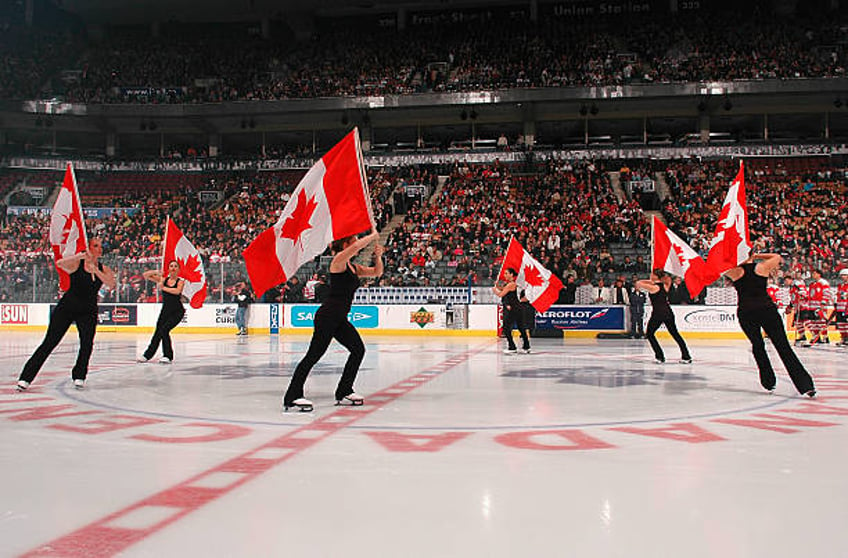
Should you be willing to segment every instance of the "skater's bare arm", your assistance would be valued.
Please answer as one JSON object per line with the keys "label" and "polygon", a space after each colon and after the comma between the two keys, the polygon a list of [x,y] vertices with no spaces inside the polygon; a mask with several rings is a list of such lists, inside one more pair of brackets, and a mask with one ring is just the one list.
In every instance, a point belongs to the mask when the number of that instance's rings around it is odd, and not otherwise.
{"label": "skater's bare arm", "polygon": [[161,273],[157,270],[145,270],[142,275],[146,280],[158,283],[162,278]]}
{"label": "skater's bare arm", "polygon": [[732,268],[725,272],[724,275],[733,281],[736,281],[744,275],[744,271],[741,267],[737,266],[737,267]]}
{"label": "skater's bare arm", "polygon": [[84,252],[69,256],[56,261],[56,266],[60,268],[68,273],[72,273],[76,271],[79,266],[78,262],[86,257],[86,255]]}
{"label": "skater's bare arm", "polygon": [[168,293],[175,295],[181,295],[184,287],[185,281],[181,278],[179,278],[176,287],[170,287],[166,285],[162,284],[161,287],[162,291]]}
{"label": "skater's bare arm", "polygon": [[374,254],[376,259],[375,261],[375,265],[370,267],[356,265],[357,275],[361,277],[378,277],[383,274],[384,268],[382,258],[385,251],[385,247],[379,244],[375,247]]}
{"label": "skater's bare arm", "polygon": [[771,273],[773,271],[779,267],[782,261],[782,257],[778,254],[767,253],[765,254],[754,254],[753,259],[761,261],[755,266],[755,273],[761,276],[768,277]]}
{"label": "skater's bare arm", "polygon": [[375,229],[372,233],[355,241],[347,247],[336,254],[330,264],[330,272],[337,273],[344,271],[350,259],[360,252],[366,246],[379,238],[379,234]]}
{"label": "skater's bare arm", "polygon": [[101,271],[97,265],[92,265],[90,269],[102,282],[105,285],[111,289],[114,289],[116,286],[116,282],[115,275],[112,269],[107,266],[103,266]]}
{"label": "skater's bare arm", "polygon": [[636,287],[641,290],[646,291],[652,294],[659,292],[659,287],[650,280],[640,280],[636,282]]}
{"label": "skater's bare arm", "polygon": [[493,290],[497,296],[501,297],[501,298],[511,291],[515,291],[517,287],[514,282],[508,282],[504,287],[500,287],[496,284],[493,288]]}

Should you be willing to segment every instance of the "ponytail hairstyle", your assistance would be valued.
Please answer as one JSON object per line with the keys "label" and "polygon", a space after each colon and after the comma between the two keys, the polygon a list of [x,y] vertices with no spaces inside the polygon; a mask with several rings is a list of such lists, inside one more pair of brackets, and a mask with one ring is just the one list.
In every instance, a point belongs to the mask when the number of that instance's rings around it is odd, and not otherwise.
{"label": "ponytail hairstyle", "polygon": [[513,279],[513,280],[517,277],[518,273],[514,268],[510,267],[505,269],[505,272],[509,272],[512,275]]}

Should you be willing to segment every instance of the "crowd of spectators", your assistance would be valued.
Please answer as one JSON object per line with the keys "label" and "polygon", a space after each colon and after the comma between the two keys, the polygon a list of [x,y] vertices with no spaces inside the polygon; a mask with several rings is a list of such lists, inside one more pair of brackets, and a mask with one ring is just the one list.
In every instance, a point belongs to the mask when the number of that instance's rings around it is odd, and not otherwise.
{"label": "crowd of spectators", "polygon": [[278,25],[272,38],[266,40],[243,25],[166,25],[156,37],[145,27],[124,27],[111,30],[106,36],[81,48],[65,35],[52,36],[11,25],[7,32],[17,40],[8,41],[0,74],[0,98],[31,98],[52,73],[64,68],[64,80],[53,80],[52,93],[63,94],[69,101],[91,103],[182,103],[447,92],[532,87],[590,86],[711,80],[823,77],[845,75],[840,45],[846,38],[841,16],[783,19],[761,14],[743,17],[729,14],[673,16],[654,14],[597,20],[546,17],[535,23],[518,14],[482,17],[471,21],[410,25],[403,29],[366,27],[350,20],[320,25],[310,40],[298,40]]}
{"label": "crowd of spectators", "polygon": [[[500,163],[370,168],[368,174],[375,218],[381,231],[399,214],[387,239],[386,274],[371,284],[385,286],[490,286],[499,269],[506,246],[512,236],[573,289],[623,279],[629,285],[633,275],[647,273],[650,243],[648,222],[636,201],[614,196],[609,172],[620,169],[619,162],[570,161],[551,158],[527,173],[527,167]],[[304,171],[253,171],[205,173],[191,181],[192,186],[150,196],[141,191],[99,200],[107,205],[129,209],[87,221],[87,230],[103,238],[105,260],[121,270],[118,292],[106,296],[124,301],[155,300],[155,291],[141,280],[140,271],[158,264],[165,219],[170,215],[208,261],[212,300],[229,300],[229,289],[247,279],[240,253],[257,234],[275,223]],[[809,158],[751,159],[747,162],[747,188],[751,235],[762,247],[782,253],[790,263],[783,270],[805,280],[816,267],[831,278],[848,260],[846,176],[843,166],[828,157]],[[661,209],[670,227],[704,255],[728,187],[738,169],[737,160],[691,160],[662,162],[672,193]],[[55,298],[56,283],[47,245],[48,213],[0,219],[0,300]],[[325,271],[319,257],[293,283],[270,294],[267,299],[303,300],[305,284]],[[206,189],[221,192],[221,201],[206,201],[196,194]],[[631,166],[634,173],[651,174],[658,163]],[[685,288],[679,294],[685,303]]]}
{"label": "crowd of spectators", "polygon": [[[549,269],[560,277],[573,276],[581,281],[646,268],[644,261],[649,242],[647,225],[641,210],[633,202],[619,202],[613,194],[607,173],[590,161],[568,162],[551,159],[540,172],[522,176],[504,164],[480,165],[458,164],[453,167],[448,180],[436,197],[414,204],[389,239],[385,265],[389,272],[381,279],[384,285],[426,286],[433,285],[488,285],[497,273],[509,239],[513,236]],[[616,259],[610,249],[614,245],[634,255]]]}
{"label": "crowd of spectators", "polygon": [[[825,158],[799,159],[751,159],[746,162],[746,186],[750,233],[752,238],[769,251],[780,253],[787,261],[780,272],[792,274],[795,278],[808,279],[812,269],[820,269],[826,277],[833,277],[848,261],[848,234],[845,226],[848,221],[845,168]],[[669,164],[666,172],[673,195],[664,204],[663,213],[670,227],[702,254],[706,254],[728,187],[738,172],[740,162],[731,160],[702,161],[688,160]]]}
{"label": "crowd of spectators", "polygon": [[[152,173],[148,175],[149,188],[104,196],[98,189],[113,182],[123,182],[115,176],[134,173],[78,172],[83,207],[120,208],[109,215],[87,219],[87,230],[103,239],[104,259],[123,271],[119,287],[121,300],[146,300],[156,294],[141,281],[141,271],[157,264],[166,219],[169,215],[199,249],[203,257],[217,268],[209,276],[211,282],[210,297],[214,300],[220,298],[222,288],[227,289],[246,278],[240,253],[261,231],[273,225],[305,171],[241,171],[195,174]],[[16,297],[31,300],[33,267],[37,270],[36,280],[55,295],[55,282],[48,252],[49,207],[44,212],[9,218],[0,222],[0,272],[12,274],[0,288],[0,298]],[[368,171],[372,208],[379,229],[385,228],[394,213],[395,204],[406,205],[405,196],[394,196],[408,184],[426,184],[432,193],[436,177],[421,167],[375,168]],[[199,196],[200,192],[220,192],[220,201],[208,201]],[[161,188],[158,181],[171,186]],[[115,295],[110,292],[104,301]]]}

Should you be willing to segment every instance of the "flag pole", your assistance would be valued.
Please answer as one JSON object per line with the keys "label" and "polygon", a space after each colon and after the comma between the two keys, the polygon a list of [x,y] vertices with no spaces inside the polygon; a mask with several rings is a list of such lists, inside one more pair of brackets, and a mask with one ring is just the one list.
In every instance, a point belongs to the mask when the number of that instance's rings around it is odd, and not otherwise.
{"label": "flag pole", "polygon": [[170,216],[168,215],[166,219],[166,223],[165,232],[163,236],[162,247],[162,273],[163,277],[165,276],[167,271],[166,266],[165,257],[166,253],[168,230],[169,230]]}
{"label": "flag pole", "polygon": [[367,179],[367,172],[365,168],[364,159],[362,154],[361,145],[358,127],[354,127],[352,132],[354,135],[357,161],[364,192],[364,196],[373,230],[372,232],[377,232],[377,227],[373,212],[372,202],[370,196],[370,191]]}
{"label": "flag pole", "polygon": [[648,268],[649,277],[653,270],[653,258],[655,251],[655,223],[657,219],[656,215],[653,214],[651,224],[651,252],[650,257],[648,262],[649,270]]}
{"label": "flag pole", "polygon": [[511,246],[514,239],[514,235],[512,235],[508,244],[507,247],[506,251],[504,252],[504,256],[500,270],[497,276],[496,277],[496,282],[499,281],[504,269],[504,266],[506,262],[506,255],[507,255],[509,251],[509,247]]}

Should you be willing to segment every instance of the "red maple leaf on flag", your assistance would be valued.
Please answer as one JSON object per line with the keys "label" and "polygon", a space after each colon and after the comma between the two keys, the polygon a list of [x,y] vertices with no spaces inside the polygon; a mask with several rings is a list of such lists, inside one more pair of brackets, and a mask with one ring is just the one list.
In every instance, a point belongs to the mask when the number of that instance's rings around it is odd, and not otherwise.
{"label": "red maple leaf on flag", "polygon": [[525,280],[528,285],[536,287],[544,285],[544,280],[536,267],[532,266],[524,266],[524,274]]}
{"label": "red maple leaf on flag", "polygon": [[192,283],[203,282],[203,276],[201,272],[201,263],[198,256],[194,254],[190,254],[186,260],[177,259],[180,266],[180,271],[179,276]]}
{"label": "red maple leaf on flag", "polygon": [[307,199],[305,191],[302,189],[298,196],[296,208],[292,214],[287,218],[282,227],[280,235],[281,238],[290,238],[295,244],[302,233],[311,227],[309,221],[318,205],[314,198]]}
{"label": "red maple leaf on flag", "polygon": [[678,258],[683,268],[687,270],[690,265],[690,257],[686,253],[682,247],[676,244],[672,243],[671,245],[672,249]]}
{"label": "red maple leaf on flag", "polygon": [[67,215],[63,215],[65,219],[65,223],[63,224],[62,233],[62,244],[66,244],[68,240],[69,235],[74,223],[73,216],[69,214]]}

